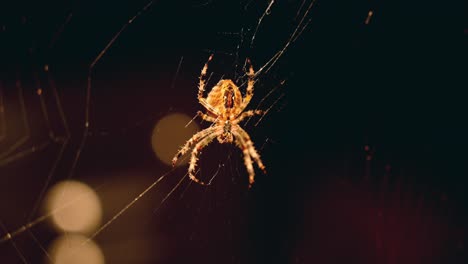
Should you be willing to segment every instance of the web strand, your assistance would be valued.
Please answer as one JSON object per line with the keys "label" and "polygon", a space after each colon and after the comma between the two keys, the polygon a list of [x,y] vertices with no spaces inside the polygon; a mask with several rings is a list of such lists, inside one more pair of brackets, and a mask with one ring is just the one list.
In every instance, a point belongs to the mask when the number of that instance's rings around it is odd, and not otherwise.
{"label": "web strand", "polygon": [[265,73],[267,73],[276,63],[279,59],[284,53],[290,45],[292,43],[300,36],[309,23],[307,22],[304,26],[303,24],[305,19],[314,5],[316,1],[317,0],[312,0],[310,4],[302,17],[300,21],[283,48],[279,51],[263,66],[256,72],[256,76],[263,72],[265,69]]}
{"label": "web strand", "polygon": [[19,79],[17,79],[16,84],[17,91],[19,103],[20,104],[22,120],[24,131],[24,135],[19,139],[12,145],[7,148],[7,150],[2,153],[0,153],[0,161],[12,154],[12,153],[30,139],[30,129],[26,111],[26,109],[24,101],[23,88]]}
{"label": "web strand", "polygon": [[37,211],[39,207],[42,202],[46,192],[61,160],[65,151],[65,150],[68,145],[70,138],[70,132],[68,127],[68,123],[65,115],[63,109],[55,84],[47,67],[46,69],[49,85],[52,91],[53,97],[55,100],[56,105],[58,109],[59,114],[62,125],[65,131],[65,137],[55,138],[56,142],[60,143],[60,149],[51,167],[44,183],[37,199],[35,205],[32,210],[27,221],[29,222]]}

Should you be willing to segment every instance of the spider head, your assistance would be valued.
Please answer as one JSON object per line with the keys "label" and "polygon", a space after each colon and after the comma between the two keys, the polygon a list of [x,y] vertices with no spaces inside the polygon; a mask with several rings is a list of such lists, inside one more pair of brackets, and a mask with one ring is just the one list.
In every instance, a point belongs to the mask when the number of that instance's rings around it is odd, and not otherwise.
{"label": "spider head", "polygon": [[231,132],[231,122],[228,120],[226,120],[224,124],[223,130],[224,130],[222,134],[218,136],[218,141],[221,143],[231,143],[233,140],[233,136]]}
{"label": "spider head", "polygon": [[233,135],[229,132],[226,132],[222,134],[217,137],[219,143],[232,143],[234,138],[233,139]]}

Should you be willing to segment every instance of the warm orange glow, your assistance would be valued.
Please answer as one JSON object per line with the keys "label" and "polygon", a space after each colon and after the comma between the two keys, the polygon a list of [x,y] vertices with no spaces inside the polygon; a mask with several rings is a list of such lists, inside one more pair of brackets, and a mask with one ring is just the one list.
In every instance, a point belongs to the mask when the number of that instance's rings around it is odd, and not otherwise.
{"label": "warm orange glow", "polygon": [[42,90],[40,87],[38,90],[37,88],[37,93],[38,95],[42,95]]}
{"label": "warm orange glow", "polygon": [[92,241],[85,241],[88,239],[86,237],[79,235],[63,235],[54,241],[50,247],[49,253],[50,259],[48,259],[48,263],[61,264],[105,264],[104,256],[101,250],[97,244]]}
{"label": "warm orange glow", "polygon": [[368,24],[369,24],[371,19],[373,15],[373,11],[371,9],[368,13],[368,15],[365,21],[366,26]]}
{"label": "warm orange glow", "polygon": [[95,192],[85,184],[77,181],[70,180],[59,183],[56,185],[48,192],[46,200],[46,207],[47,213],[53,212],[52,219],[54,225],[62,231],[86,233],[92,232],[100,223],[102,214],[101,204],[99,198]]}
{"label": "warm orange glow", "polygon": [[[152,138],[152,147],[158,158],[163,162],[169,165],[172,165],[172,159],[182,145],[199,130],[199,126],[195,122],[191,122],[191,118],[183,114],[175,113],[164,117],[157,123],[153,131]],[[178,165],[186,164],[189,160],[182,157],[177,164]],[[187,125],[190,122],[188,126]]]}

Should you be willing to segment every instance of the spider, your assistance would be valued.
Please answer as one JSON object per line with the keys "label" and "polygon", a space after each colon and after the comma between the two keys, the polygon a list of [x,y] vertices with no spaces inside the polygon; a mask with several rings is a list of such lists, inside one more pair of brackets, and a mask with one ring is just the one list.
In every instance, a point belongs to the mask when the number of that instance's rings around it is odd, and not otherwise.
{"label": "spider", "polygon": [[218,143],[232,143],[234,140],[236,144],[242,151],[245,165],[249,175],[249,189],[254,182],[255,173],[252,164],[254,160],[261,170],[266,173],[265,167],[262,162],[247,132],[239,126],[240,122],[247,117],[264,114],[263,110],[254,110],[244,111],[253,96],[254,78],[254,71],[249,59],[246,60],[249,65],[249,69],[246,73],[248,79],[245,98],[243,97],[237,85],[230,79],[221,79],[211,90],[206,98],[203,97],[206,84],[206,75],[208,67],[208,63],[212,60],[213,54],[208,59],[201,71],[198,88],[198,101],[207,110],[206,114],[199,111],[197,113],[203,120],[214,123],[211,126],[193,135],[178,152],[174,157],[172,161],[174,167],[179,158],[186,153],[194,146],[192,151],[188,170],[189,178],[194,181],[202,185],[209,185],[195,177],[195,169],[198,158],[199,152],[213,140],[217,137]]}

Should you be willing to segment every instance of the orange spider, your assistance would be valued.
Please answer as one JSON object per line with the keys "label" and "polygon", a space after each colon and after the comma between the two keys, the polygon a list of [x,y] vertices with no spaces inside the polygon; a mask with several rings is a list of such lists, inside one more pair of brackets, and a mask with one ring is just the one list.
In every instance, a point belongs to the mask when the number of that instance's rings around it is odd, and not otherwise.
{"label": "orange spider", "polygon": [[254,71],[249,59],[246,61],[250,65],[247,73],[248,79],[246,94],[243,98],[237,85],[230,79],[221,79],[211,90],[206,98],[202,98],[205,90],[206,82],[205,78],[207,73],[208,63],[212,60],[213,56],[212,54],[202,69],[199,84],[198,99],[201,105],[207,110],[206,114],[199,111],[197,113],[202,119],[213,123],[211,126],[193,135],[178,152],[174,157],[172,161],[174,167],[178,159],[189,150],[195,144],[192,151],[188,172],[191,180],[203,185],[208,185],[194,176],[198,153],[216,137],[220,143],[231,143],[235,140],[236,145],[243,151],[244,161],[246,167],[249,174],[249,189],[254,182],[255,173],[252,164],[252,158],[261,170],[266,173],[265,168],[247,132],[238,125],[244,118],[252,116],[256,114],[260,115],[264,113],[262,110],[254,110],[244,111],[253,96],[254,78]]}

